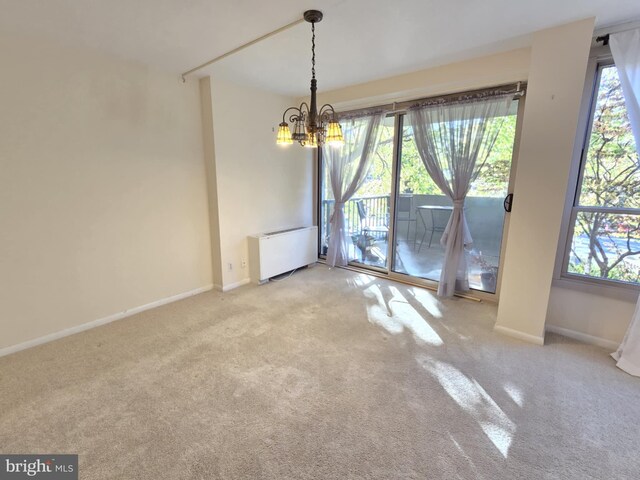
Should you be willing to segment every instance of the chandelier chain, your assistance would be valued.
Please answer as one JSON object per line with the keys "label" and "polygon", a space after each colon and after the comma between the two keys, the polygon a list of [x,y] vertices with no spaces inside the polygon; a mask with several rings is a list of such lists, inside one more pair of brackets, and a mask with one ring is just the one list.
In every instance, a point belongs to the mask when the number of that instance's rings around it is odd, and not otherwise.
{"label": "chandelier chain", "polygon": [[312,78],[315,79],[315,22],[311,22],[312,24]]}

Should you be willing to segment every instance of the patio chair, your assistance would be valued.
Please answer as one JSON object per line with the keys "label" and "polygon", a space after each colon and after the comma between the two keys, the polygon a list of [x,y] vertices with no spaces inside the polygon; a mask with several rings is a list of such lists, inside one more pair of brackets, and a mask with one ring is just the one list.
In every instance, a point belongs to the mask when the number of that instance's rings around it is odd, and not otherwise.
{"label": "patio chair", "polygon": [[370,235],[375,238],[382,237],[383,240],[387,240],[389,231],[387,223],[387,216],[385,213],[384,218],[379,218],[378,216],[369,214],[363,200],[357,200],[356,203],[358,213],[360,220],[361,232],[365,235]]}
{"label": "patio chair", "polygon": [[[430,230],[430,236],[428,246],[431,249],[433,237],[435,233],[443,233],[445,230],[449,220],[449,218],[453,209],[451,206],[431,205],[422,205],[416,208],[423,223],[424,231],[418,249],[419,254],[425,239],[426,235]],[[430,212],[430,222],[425,221],[425,213]]]}
{"label": "patio chair", "polygon": [[412,218],[412,203],[413,195],[399,195],[397,203],[397,208],[396,221],[399,225],[399,222],[407,222],[407,227],[406,242],[409,243],[410,239],[410,231],[411,223],[416,224],[414,227],[414,238],[413,243],[415,248],[417,232],[417,220],[416,216]]}

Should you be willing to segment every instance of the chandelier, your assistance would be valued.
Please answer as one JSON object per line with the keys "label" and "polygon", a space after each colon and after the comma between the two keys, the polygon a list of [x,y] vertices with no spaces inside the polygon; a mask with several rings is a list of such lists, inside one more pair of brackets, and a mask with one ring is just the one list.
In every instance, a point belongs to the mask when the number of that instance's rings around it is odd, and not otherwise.
{"label": "chandelier", "polygon": [[[304,20],[311,23],[312,35],[312,74],[310,90],[311,94],[310,103],[302,102],[299,107],[289,107],[284,111],[282,121],[279,125],[276,144],[281,145],[291,145],[295,139],[304,147],[315,148],[326,143],[333,146],[340,146],[344,144],[344,140],[341,127],[337,120],[336,112],[330,104],[324,104],[318,112],[316,99],[317,83],[315,75],[315,24],[321,21],[323,17],[322,12],[315,10],[304,11]],[[285,117],[292,111],[288,121],[294,125],[293,134]]]}

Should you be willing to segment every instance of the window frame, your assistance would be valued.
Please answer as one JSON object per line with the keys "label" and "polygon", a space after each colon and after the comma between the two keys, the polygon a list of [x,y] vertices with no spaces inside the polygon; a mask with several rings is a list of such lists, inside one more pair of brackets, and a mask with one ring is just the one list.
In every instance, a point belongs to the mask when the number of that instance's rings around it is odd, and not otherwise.
{"label": "window frame", "polygon": [[611,214],[629,214],[640,215],[640,209],[593,206],[581,206],[579,203],[583,182],[584,173],[597,102],[602,69],[615,64],[608,46],[592,48],[587,70],[582,100],[582,105],[577,128],[576,140],[565,205],[554,278],[554,286],[566,287],[581,290],[590,293],[603,293],[609,296],[626,300],[635,300],[640,289],[640,283],[632,283],[614,279],[592,277],[569,272],[568,270],[576,218],[580,212],[605,212]]}
{"label": "window frame", "polygon": [[[400,160],[399,154],[401,138],[399,134],[402,125],[401,118],[406,115],[408,107],[422,101],[440,101],[465,97],[470,95],[507,88],[516,88],[524,93],[514,97],[514,102],[517,102],[514,141],[508,185],[508,192],[517,195],[514,191],[516,174],[528,84],[526,80],[502,84],[491,87],[464,90],[454,93],[429,95],[424,97],[390,104],[383,104],[375,102],[340,112],[340,115],[359,114],[384,110],[386,117],[394,117],[394,130],[395,134],[393,154],[391,195],[389,208],[391,212],[390,220],[389,245],[393,245],[396,228],[396,199],[399,180]],[[353,262],[342,268],[396,281],[410,285],[436,290],[438,286],[438,281],[400,273],[393,271],[395,266],[395,257],[392,246],[388,252],[388,262],[385,268]],[[324,160],[321,148],[317,148],[313,155],[316,163],[314,185],[314,211],[315,223],[318,227],[318,259],[323,264],[326,260],[326,255],[322,253],[323,238],[322,233],[322,196],[324,189]],[[511,215],[505,213],[500,251],[500,262],[495,293],[491,293],[472,288],[466,293],[456,292],[455,296],[481,301],[497,303],[500,297],[502,276],[504,272],[504,261],[508,239],[508,232]]]}

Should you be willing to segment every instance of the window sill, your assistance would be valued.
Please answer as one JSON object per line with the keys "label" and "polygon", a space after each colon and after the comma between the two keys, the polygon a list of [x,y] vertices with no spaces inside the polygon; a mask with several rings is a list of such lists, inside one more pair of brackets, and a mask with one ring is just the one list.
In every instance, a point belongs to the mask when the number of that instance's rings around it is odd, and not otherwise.
{"label": "window sill", "polygon": [[596,295],[628,302],[633,303],[637,302],[640,290],[640,286],[623,284],[617,284],[596,279],[585,279],[573,276],[563,276],[553,279],[552,286],[567,289],[578,291],[591,295]]}

